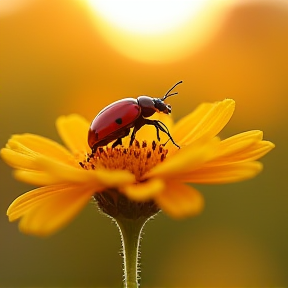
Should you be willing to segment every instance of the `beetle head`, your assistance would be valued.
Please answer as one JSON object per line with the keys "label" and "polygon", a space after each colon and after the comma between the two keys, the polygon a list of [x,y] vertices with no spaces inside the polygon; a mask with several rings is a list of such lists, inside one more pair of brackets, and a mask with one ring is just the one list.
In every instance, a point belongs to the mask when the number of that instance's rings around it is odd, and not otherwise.
{"label": "beetle head", "polygon": [[162,98],[152,98],[148,96],[140,96],[137,98],[138,102],[141,107],[142,115],[144,117],[148,117],[152,116],[155,112],[162,112],[166,114],[170,114],[172,109],[171,105],[164,102],[164,100],[171,96],[178,94],[178,92],[170,93],[176,86],[182,83],[182,81],[179,81],[170,89],[167,92]]}
{"label": "beetle head", "polygon": [[158,112],[162,112],[166,114],[170,114],[172,110],[172,108],[170,104],[168,104],[164,103],[164,100],[171,96],[179,94],[177,93],[179,92],[170,93],[176,86],[182,83],[182,81],[178,81],[173,87],[169,89],[165,95],[160,99],[161,98],[154,98],[153,100],[155,104],[154,105]]}
{"label": "beetle head", "polygon": [[170,114],[172,110],[172,108],[170,104],[166,104],[163,100],[164,99],[157,98],[153,98],[154,106],[157,112],[162,112],[166,114]]}

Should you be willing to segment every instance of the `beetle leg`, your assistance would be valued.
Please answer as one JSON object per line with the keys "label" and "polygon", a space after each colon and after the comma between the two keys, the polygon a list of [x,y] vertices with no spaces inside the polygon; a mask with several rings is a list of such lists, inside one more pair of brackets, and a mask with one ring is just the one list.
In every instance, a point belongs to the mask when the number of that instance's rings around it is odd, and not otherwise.
{"label": "beetle leg", "polygon": [[171,140],[169,137],[168,140],[162,145],[164,146]]}
{"label": "beetle leg", "polygon": [[[158,120],[155,120],[145,119],[145,124],[152,125],[154,125],[157,131],[157,139],[160,140],[159,134],[159,130],[163,132],[167,135],[174,145],[178,147],[180,150],[180,146],[176,144],[168,130],[167,126],[162,122]],[[166,145],[167,141],[164,145]]]}
{"label": "beetle leg", "polygon": [[131,135],[131,137],[129,145],[130,147],[132,145],[135,138],[136,133],[139,129],[135,126]]}
{"label": "beetle leg", "polygon": [[114,148],[118,145],[122,145],[122,138],[119,138],[112,144],[112,148]]}
{"label": "beetle leg", "polygon": [[[112,145],[112,148],[114,148],[118,145],[122,145],[122,138],[123,138],[129,135],[130,131],[130,128],[126,128],[121,134],[119,133],[117,133],[118,138],[117,139]],[[112,141],[117,138],[115,137],[114,139],[114,135],[112,133],[111,137],[113,139],[109,141]]]}
{"label": "beetle leg", "polygon": [[155,125],[154,126],[156,129],[157,139],[160,143],[160,138],[159,127]]}
{"label": "beetle leg", "polygon": [[[165,133],[166,135],[167,133],[167,135],[174,145],[180,149],[180,146],[177,144],[176,144],[169,131],[166,125],[162,122],[158,120],[154,120],[157,124],[157,125],[161,131]],[[160,125],[163,125],[165,128],[164,130],[163,127]],[[165,146],[169,140],[164,144]],[[166,132],[165,130],[166,129]]]}

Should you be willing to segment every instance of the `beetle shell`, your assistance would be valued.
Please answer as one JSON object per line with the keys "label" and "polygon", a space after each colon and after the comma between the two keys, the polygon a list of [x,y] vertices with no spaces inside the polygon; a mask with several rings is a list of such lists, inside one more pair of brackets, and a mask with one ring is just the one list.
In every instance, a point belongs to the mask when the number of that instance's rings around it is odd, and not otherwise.
{"label": "beetle shell", "polygon": [[133,127],[134,121],[140,116],[141,112],[141,108],[138,103],[137,99],[131,98],[126,98],[118,101],[114,102],[103,109],[99,113],[94,119],[90,127],[88,135],[88,143],[91,148],[100,146],[104,146],[116,139],[124,137],[128,135],[131,127]]}
{"label": "beetle shell", "polygon": [[135,138],[136,132],[145,125],[153,125],[156,129],[156,135],[159,142],[160,140],[159,132],[161,131],[166,134],[175,146],[181,147],[175,143],[166,125],[162,121],[150,119],[148,117],[152,116],[155,112],[160,113],[170,114],[172,109],[171,105],[165,103],[164,100],[171,96],[178,94],[178,92],[170,93],[176,86],[182,83],[182,81],[178,81],[172,88],[170,88],[162,98],[154,98],[147,96],[139,96],[137,99],[133,98],[126,98],[115,102],[109,105],[102,110],[100,112],[94,119],[91,124],[88,134],[88,144],[92,150],[92,154],[96,152],[98,147],[104,146],[115,140],[117,140],[112,144],[112,148],[122,144],[122,138],[128,136],[132,127],[133,129],[129,145],[131,146]]}

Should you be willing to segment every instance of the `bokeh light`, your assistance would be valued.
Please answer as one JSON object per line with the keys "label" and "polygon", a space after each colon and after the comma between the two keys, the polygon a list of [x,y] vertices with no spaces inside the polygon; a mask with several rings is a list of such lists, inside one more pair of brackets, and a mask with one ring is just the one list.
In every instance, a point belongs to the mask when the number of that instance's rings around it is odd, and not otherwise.
{"label": "bokeh light", "polygon": [[135,1],[131,0],[118,1],[112,0],[87,0],[90,5],[95,9],[95,13],[99,14],[106,18],[116,26],[121,29],[140,34],[159,34],[168,32],[176,27],[181,25],[195,16],[207,2],[207,0],[187,1],[168,0],[164,2],[157,0],[152,1],[142,0]]}
{"label": "bokeh light", "polygon": [[161,0],[147,1],[143,0],[139,1],[125,0],[127,1],[103,0],[87,0],[88,4],[93,8],[94,13],[93,17],[96,29],[100,32],[103,38],[119,52],[130,58],[140,61],[156,63],[175,61],[185,57],[190,53],[197,50],[207,40],[207,36],[214,33],[218,26],[217,25],[209,26],[207,24],[208,19],[212,19],[218,16],[222,1],[196,0],[198,1],[184,1],[170,0],[165,2]]}

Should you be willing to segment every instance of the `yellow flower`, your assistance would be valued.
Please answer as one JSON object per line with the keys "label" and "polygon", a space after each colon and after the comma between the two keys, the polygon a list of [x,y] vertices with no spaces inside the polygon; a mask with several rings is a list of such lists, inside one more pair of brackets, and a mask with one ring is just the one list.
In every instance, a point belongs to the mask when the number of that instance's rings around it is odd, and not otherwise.
{"label": "yellow flower", "polygon": [[197,183],[210,184],[234,182],[252,178],[262,170],[262,164],[256,161],[275,146],[271,142],[262,140],[263,132],[256,130],[242,133],[221,141],[216,136],[229,121],[234,111],[235,104],[233,100],[227,99],[220,102],[202,104],[193,112],[174,124],[169,116],[157,113],[152,118],[159,117],[167,126],[174,140],[182,149],[178,149],[170,140],[165,146],[153,140],[157,137],[155,131],[145,126],[138,131],[133,145],[129,147],[129,137],[124,138],[123,145],[113,148],[109,145],[98,149],[93,156],[87,142],[89,123],[79,115],[62,116],[56,121],[57,130],[67,148],[49,139],[31,134],[13,135],[1,152],[2,159],[15,169],[14,175],[17,179],[40,187],[18,197],[10,206],[7,212],[10,222],[20,218],[19,229],[26,233],[45,236],[53,233],[66,224],[94,197],[103,211],[110,215],[121,213],[126,217],[139,217],[140,213],[152,214],[162,210],[173,217],[180,218],[199,213],[203,207],[203,198],[197,190],[185,183]]}

